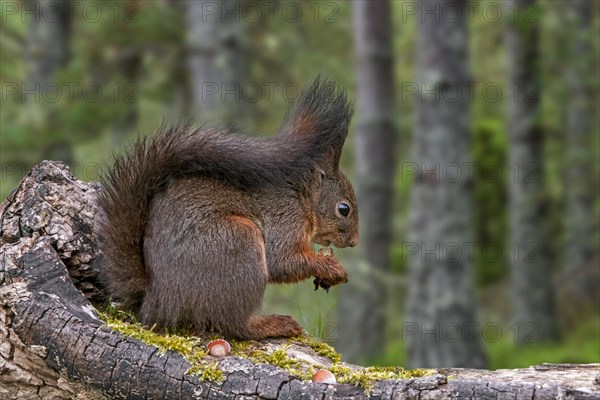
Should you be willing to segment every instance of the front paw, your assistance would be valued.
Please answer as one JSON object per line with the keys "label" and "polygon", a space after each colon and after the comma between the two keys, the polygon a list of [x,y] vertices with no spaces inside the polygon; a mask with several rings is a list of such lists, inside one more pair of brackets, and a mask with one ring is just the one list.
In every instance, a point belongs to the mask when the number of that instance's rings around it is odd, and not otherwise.
{"label": "front paw", "polygon": [[340,263],[335,258],[331,257],[325,257],[325,265],[323,269],[315,276],[315,280],[313,282],[315,285],[315,291],[320,287],[328,291],[330,287],[340,284],[348,282],[348,276],[346,271]]}
{"label": "front paw", "polygon": [[314,290],[316,291],[320,288],[318,287],[323,288],[328,294],[330,287],[331,286],[326,284],[318,278],[315,277],[314,281],[313,279],[313,284],[315,285],[315,289]]}

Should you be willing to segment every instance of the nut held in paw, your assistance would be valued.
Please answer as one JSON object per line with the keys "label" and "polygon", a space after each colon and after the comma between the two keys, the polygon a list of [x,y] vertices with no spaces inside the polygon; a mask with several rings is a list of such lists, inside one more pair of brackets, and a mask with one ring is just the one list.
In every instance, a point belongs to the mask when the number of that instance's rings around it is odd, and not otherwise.
{"label": "nut held in paw", "polygon": [[334,384],[337,383],[336,379],[333,373],[328,370],[324,369],[321,369],[314,374],[312,380],[315,382],[330,384]]}
{"label": "nut held in paw", "polygon": [[329,247],[324,247],[319,250],[318,253],[326,257],[332,257],[333,255],[333,250]]}

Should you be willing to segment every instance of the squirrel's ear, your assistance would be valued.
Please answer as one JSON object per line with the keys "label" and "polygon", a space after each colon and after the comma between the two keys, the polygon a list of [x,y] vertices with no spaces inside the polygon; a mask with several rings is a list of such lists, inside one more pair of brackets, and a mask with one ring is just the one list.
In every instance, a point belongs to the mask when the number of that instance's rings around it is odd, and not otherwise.
{"label": "squirrel's ear", "polygon": [[326,171],[322,168],[319,166],[317,166],[316,169],[315,173],[316,175],[316,181],[318,182],[318,186],[320,187],[325,179],[327,175]]}
{"label": "squirrel's ear", "polygon": [[341,147],[339,152],[330,147],[324,154],[322,158],[318,164],[318,170],[323,172],[322,177],[325,177],[327,174],[334,175],[339,168],[339,163],[341,152]]}
{"label": "squirrel's ear", "polygon": [[281,130],[281,136],[287,136],[308,138],[313,150],[325,155],[331,150],[332,154],[328,155],[329,161],[334,167],[338,165],[343,145],[347,136],[349,126],[353,111],[353,107],[348,101],[344,90],[337,88],[333,82],[326,80],[322,80],[318,77],[303,94],[287,119]]}

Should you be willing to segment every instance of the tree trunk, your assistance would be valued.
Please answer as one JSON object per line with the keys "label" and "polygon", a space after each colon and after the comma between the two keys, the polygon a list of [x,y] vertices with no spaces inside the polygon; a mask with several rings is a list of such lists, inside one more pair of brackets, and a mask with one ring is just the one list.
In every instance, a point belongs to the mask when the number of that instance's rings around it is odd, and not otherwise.
{"label": "tree trunk", "polygon": [[[102,212],[95,204],[100,185],[75,180],[64,163],[43,162],[32,170],[13,193],[0,206],[0,398],[5,399],[195,399],[369,399],[442,399],[470,397],[480,399],[522,398],[533,399],[598,399],[600,395],[600,365],[544,365],[526,369],[493,371],[452,369],[432,370],[429,376],[407,379],[377,381],[369,391],[351,384],[326,385],[303,380],[273,365],[253,362],[243,357],[231,356],[218,359],[204,356],[208,361],[215,362],[223,375],[223,381],[211,381],[189,373],[190,364],[183,355],[171,351],[161,352],[158,348],[111,329],[101,320],[89,300],[101,301],[103,294],[95,279],[97,273],[95,260],[101,257],[95,227],[96,216]],[[316,353],[304,344],[285,340],[272,340],[249,344],[266,353],[284,349],[288,357],[307,367],[320,365],[330,369],[332,361]],[[340,363],[355,371],[361,371],[361,367]]]}
{"label": "tree trunk", "polygon": [[[72,13],[72,3],[68,0],[25,0],[22,12],[26,14],[27,28],[26,53],[27,77],[26,85],[28,93],[37,92],[40,96],[28,94],[27,99],[33,114],[42,114],[45,118],[44,124],[48,124],[52,117],[44,105],[43,100],[45,96],[51,97],[55,95],[54,85],[57,72],[68,64],[70,56],[70,37]],[[42,158],[51,159],[63,160],[70,163],[74,161],[71,145],[64,137],[53,137],[51,141],[44,144],[42,150]]]}
{"label": "tree trunk", "polygon": [[[126,110],[123,114],[117,117],[111,124],[109,128],[109,135],[111,148],[118,148],[124,140],[133,130],[137,123],[139,116],[138,106],[137,102],[132,102],[128,99],[124,98],[119,98],[121,108]],[[127,88],[138,82],[138,77],[143,59],[141,51],[131,47],[119,49],[117,61],[117,74],[123,77],[123,88]]]}
{"label": "tree trunk", "polygon": [[188,62],[194,107],[193,115],[212,121],[219,121],[234,126],[251,124],[251,108],[244,95],[244,91],[248,89],[246,86],[250,80],[250,65],[246,27],[242,10],[243,2],[237,0],[199,1],[186,1],[188,38],[189,49]]}
{"label": "tree trunk", "polygon": [[567,242],[565,264],[567,268],[576,268],[589,263],[599,256],[597,224],[592,217],[594,213],[594,197],[599,190],[597,177],[594,173],[594,154],[592,136],[597,130],[597,120],[594,125],[594,119],[597,115],[594,106],[593,77],[598,68],[597,59],[593,51],[593,1],[571,1],[567,6],[570,18],[569,33],[572,39],[570,46],[571,54],[568,74],[570,89],[567,117],[567,137],[568,141],[567,156],[566,191],[566,217],[569,241]]}
{"label": "tree trunk", "polygon": [[513,95],[509,99],[508,113],[510,178],[509,187],[510,241],[511,271],[514,327],[517,340],[521,343],[557,338],[557,332],[552,274],[553,270],[549,259],[547,230],[544,226],[548,207],[544,192],[543,145],[544,141],[542,128],[539,121],[540,105],[539,56],[538,42],[539,30],[537,21],[539,14],[535,0],[512,0],[507,3],[509,15],[506,36],[508,56],[508,83]]}
{"label": "tree trunk", "polygon": [[[414,139],[414,157],[416,172],[411,195],[411,220],[406,250],[409,268],[409,288],[406,320],[403,326],[407,341],[409,365],[415,367],[485,367],[486,359],[479,336],[474,333],[477,322],[476,301],[471,281],[473,233],[472,213],[472,173],[469,169],[469,131],[470,127],[468,85],[470,81],[465,1],[431,1],[421,0],[417,7],[436,10],[436,14],[429,13],[418,20],[416,65],[418,85],[420,92],[415,105],[416,115]],[[442,6],[447,10],[449,3],[459,15],[455,20],[441,14]]]}
{"label": "tree trunk", "polygon": [[26,0],[23,6],[27,14],[27,87],[32,89],[38,86],[39,90],[43,90],[45,85],[53,80],[57,71],[68,63],[70,53],[69,48],[71,9],[69,0]]}
{"label": "tree trunk", "polygon": [[394,115],[395,107],[394,103],[393,42],[390,1],[354,1],[353,6],[358,88],[357,111],[359,120],[355,135],[357,194],[360,207],[361,229],[360,234],[362,257],[366,264],[365,276],[351,280],[348,286],[341,289],[341,306],[338,320],[340,325],[339,345],[348,360],[373,358],[381,354],[385,340],[385,312],[386,297],[384,280],[380,277],[389,271],[389,259],[391,239],[391,219],[393,195],[394,153],[395,132]]}

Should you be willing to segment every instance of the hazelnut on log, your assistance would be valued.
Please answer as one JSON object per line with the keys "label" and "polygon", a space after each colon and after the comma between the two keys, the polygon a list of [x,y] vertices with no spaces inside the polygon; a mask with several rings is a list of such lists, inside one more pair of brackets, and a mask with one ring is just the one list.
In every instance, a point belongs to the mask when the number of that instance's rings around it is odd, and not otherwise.
{"label": "hazelnut on log", "polygon": [[223,357],[227,356],[230,352],[231,348],[230,344],[226,341],[222,339],[218,339],[211,341],[208,345],[208,351],[211,356],[216,357]]}
{"label": "hazelnut on log", "polygon": [[315,382],[323,383],[328,384],[333,384],[337,383],[336,379],[333,373],[326,369],[321,369],[314,374],[312,380]]}

